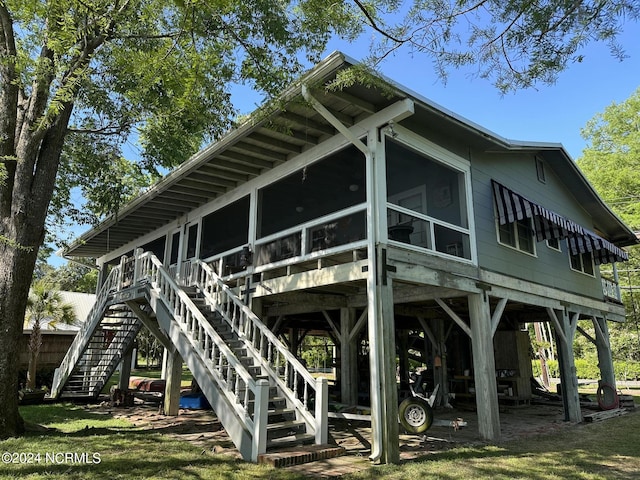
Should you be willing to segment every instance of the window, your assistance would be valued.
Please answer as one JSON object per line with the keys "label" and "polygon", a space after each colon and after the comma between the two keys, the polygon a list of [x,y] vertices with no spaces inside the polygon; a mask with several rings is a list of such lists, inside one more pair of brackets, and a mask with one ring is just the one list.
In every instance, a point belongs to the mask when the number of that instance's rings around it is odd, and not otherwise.
{"label": "window", "polygon": [[561,251],[561,248],[559,239],[555,238],[551,238],[546,240],[546,245],[547,243],[548,248],[558,251]]}
{"label": "window", "polygon": [[516,249],[528,254],[535,255],[535,244],[534,231],[531,225],[531,219],[525,219],[499,226],[498,233],[499,243]]}
{"label": "window", "polygon": [[164,260],[165,249],[166,239],[166,235],[139,247],[143,249],[143,251],[153,253],[162,263]]}
{"label": "window", "polygon": [[537,157],[535,159],[536,171],[538,180],[543,183],[546,183],[546,177],[544,167],[544,163],[542,159],[543,158]]}
{"label": "window", "polygon": [[180,232],[178,231],[172,235],[170,255],[170,265],[174,265],[177,264],[179,257]]}
{"label": "window", "polygon": [[186,260],[191,259],[195,257],[197,248],[198,233],[198,229],[199,225],[197,223],[189,225],[187,232],[187,241]]}
{"label": "window", "polygon": [[583,253],[579,253],[574,255],[570,255],[570,263],[571,269],[587,275],[594,276],[594,268],[593,257],[590,251]]}

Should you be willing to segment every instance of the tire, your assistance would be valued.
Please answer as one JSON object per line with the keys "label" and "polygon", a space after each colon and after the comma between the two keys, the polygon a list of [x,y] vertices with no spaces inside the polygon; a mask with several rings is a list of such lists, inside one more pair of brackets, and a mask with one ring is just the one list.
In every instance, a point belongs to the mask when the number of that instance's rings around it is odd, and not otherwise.
{"label": "tire", "polygon": [[415,434],[420,434],[425,432],[430,428],[433,423],[433,410],[426,400],[418,397],[410,397],[401,402],[399,409],[399,419],[402,426],[408,433]]}
{"label": "tire", "polygon": [[619,408],[619,398],[617,394],[616,390],[613,385],[606,383],[601,383],[598,388],[597,393],[597,400],[599,407],[603,410],[610,410],[614,409]]}

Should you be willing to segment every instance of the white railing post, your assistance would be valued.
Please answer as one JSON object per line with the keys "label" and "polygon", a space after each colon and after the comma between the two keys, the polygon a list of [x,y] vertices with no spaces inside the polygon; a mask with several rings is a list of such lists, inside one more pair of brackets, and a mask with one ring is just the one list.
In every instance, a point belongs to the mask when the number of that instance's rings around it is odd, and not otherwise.
{"label": "white railing post", "polygon": [[117,290],[122,290],[124,287],[125,280],[126,276],[125,271],[126,260],[126,256],[122,256],[120,259],[120,264],[119,268],[120,272],[120,276],[117,288]]}
{"label": "white railing post", "polygon": [[144,252],[142,248],[137,248],[134,253],[134,265],[133,278],[132,285],[136,285],[142,277],[143,260],[141,257]]}
{"label": "white railing post", "polygon": [[256,382],[254,409],[254,428],[251,460],[256,463],[259,455],[266,452],[267,438],[268,411],[269,391],[269,381],[262,379]]}
{"label": "white railing post", "polygon": [[316,423],[315,436],[315,444],[326,444],[328,440],[328,380],[324,377],[317,377],[315,384],[315,419]]}

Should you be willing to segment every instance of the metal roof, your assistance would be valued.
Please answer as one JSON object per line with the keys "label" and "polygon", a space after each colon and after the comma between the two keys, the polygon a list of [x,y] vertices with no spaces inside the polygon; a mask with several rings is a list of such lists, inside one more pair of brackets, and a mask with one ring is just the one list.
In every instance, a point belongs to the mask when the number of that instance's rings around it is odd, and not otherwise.
{"label": "metal roof", "polygon": [[[540,143],[526,144],[507,140],[463,118],[385,78],[392,93],[357,84],[339,91],[328,91],[322,87],[335,78],[338,71],[356,63],[339,52],[335,52],[320,63],[305,76],[285,91],[278,100],[252,114],[248,120],[193,156],[119,211],[79,237],[63,252],[66,257],[99,257],[176,220],[186,213],[207,203],[235,189],[250,180],[284,163],[310,148],[336,135],[338,131],[302,98],[302,84],[311,87],[315,98],[337,118],[348,127],[400,100],[411,97],[416,103],[416,115],[439,128],[482,148],[490,149],[553,150],[568,163],[573,163],[561,145]],[[633,236],[626,226],[614,216],[574,166],[565,166],[578,174],[584,196],[592,198],[595,211],[610,228],[603,233],[617,232],[617,237],[611,240],[628,246]]]}

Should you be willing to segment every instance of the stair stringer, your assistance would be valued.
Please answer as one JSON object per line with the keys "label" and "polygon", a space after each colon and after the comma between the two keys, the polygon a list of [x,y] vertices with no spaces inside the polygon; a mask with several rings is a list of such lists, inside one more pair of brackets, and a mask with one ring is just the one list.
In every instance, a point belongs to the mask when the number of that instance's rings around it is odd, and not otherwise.
{"label": "stair stringer", "polygon": [[[118,303],[108,302],[104,310],[104,314],[83,346],[82,352],[69,373],[59,387],[58,398],[97,398],[106,383],[112,375],[125,354],[132,345],[142,324],[131,312],[122,312],[122,324],[110,330],[103,328],[110,325],[108,321],[118,317],[108,316],[110,307]],[[103,332],[110,331],[115,332],[105,348],[92,351],[91,345],[95,343],[95,338],[102,328]]]}
{"label": "stair stringer", "polygon": [[[285,396],[288,404],[295,409],[296,417],[306,423],[308,432],[313,432],[316,444],[328,443],[328,388],[326,379],[322,378],[315,379],[302,364],[247,305],[222,281],[210,266],[200,260],[194,260],[184,274],[187,285],[194,286],[199,289],[209,307],[220,315],[243,342],[248,351],[269,378],[271,384],[277,386]],[[315,405],[311,407],[310,397],[314,397]]]}
{"label": "stair stringer", "polygon": [[255,436],[251,426],[255,423],[246,415],[242,416],[234,406],[234,400],[219,385],[204,360],[195,347],[193,339],[189,338],[181,327],[173,314],[162,300],[159,293],[151,285],[147,285],[145,295],[148,302],[156,317],[159,326],[179,353],[193,375],[203,393],[209,402],[228,435],[245,460],[256,461],[257,455],[264,452],[265,448],[257,446]]}
{"label": "stair stringer", "polygon": [[91,338],[102,321],[107,310],[114,302],[111,295],[118,287],[121,279],[119,268],[114,268],[106,280],[96,297],[96,301],[93,306],[85,322],[77,334],[73,342],[62,361],[59,367],[55,369],[51,390],[49,396],[52,398],[58,398],[61,393],[64,386],[76,365],[84,353]]}
{"label": "stair stringer", "polygon": [[[114,338],[109,346],[103,353],[97,365],[93,367],[94,373],[99,375],[102,379],[92,385],[90,394],[93,398],[97,398],[104,386],[114,373],[125,354],[133,344],[142,326],[142,322],[134,316],[132,312],[128,312],[132,315],[124,319],[126,326],[120,326],[120,332],[126,331],[124,338]],[[62,392],[62,396],[66,396],[65,395],[69,380],[73,377],[73,370]],[[103,325],[103,320],[96,329]],[[128,320],[135,320],[129,324]],[[117,340],[123,340],[119,343],[116,343]],[[83,359],[81,355],[79,362]]]}

